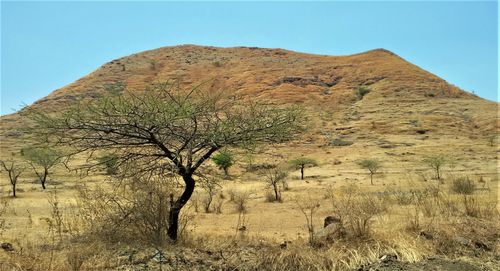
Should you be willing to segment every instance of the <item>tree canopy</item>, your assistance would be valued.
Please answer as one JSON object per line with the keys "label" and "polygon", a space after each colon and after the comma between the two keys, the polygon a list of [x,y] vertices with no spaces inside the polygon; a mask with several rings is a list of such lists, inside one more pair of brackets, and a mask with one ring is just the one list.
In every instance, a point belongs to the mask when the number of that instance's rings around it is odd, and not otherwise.
{"label": "tree canopy", "polygon": [[174,202],[170,212],[169,223],[169,237],[175,240],[177,236],[177,224],[179,212],[191,196],[195,185],[193,176],[203,163],[214,153],[224,147],[240,147],[260,143],[278,143],[292,139],[302,130],[304,114],[300,107],[292,106],[273,106],[260,103],[220,91],[195,88],[184,90],[169,82],[154,84],[142,91],[124,90],[121,95],[103,95],[99,98],[80,102],[63,113],[53,114],[30,109],[28,116],[35,120],[37,131],[56,144],[71,148],[72,154],[85,153],[92,154],[99,151],[112,152],[117,155],[117,166],[133,162],[134,174],[162,172],[172,172],[182,177],[186,188],[181,196]]}
{"label": "tree canopy", "polygon": [[[50,169],[61,162],[61,154],[57,151],[53,149],[46,147],[29,147],[21,150],[22,156],[27,159],[34,170],[38,178],[41,183],[43,189],[47,188],[45,185]],[[42,168],[40,170],[36,168]]]}

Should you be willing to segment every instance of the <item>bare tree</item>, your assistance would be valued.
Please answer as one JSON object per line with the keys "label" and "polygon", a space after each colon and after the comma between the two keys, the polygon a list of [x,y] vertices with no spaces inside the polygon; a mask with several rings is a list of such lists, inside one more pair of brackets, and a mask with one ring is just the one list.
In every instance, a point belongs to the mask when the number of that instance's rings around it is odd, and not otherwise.
{"label": "bare tree", "polygon": [[206,213],[210,213],[210,208],[215,196],[218,194],[221,189],[221,187],[219,183],[219,180],[213,177],[208,177],[206,178],[202,178],[200,184],[201,188],[207,193],[203,196],[205,196],[202,200],[203,206]]}
{"label": "bare tree", "polygon": [[0,161],[0,165],[1,165],[4,171],[8,173],[9,180],[12,187],[13,198],[14,197],[16,197],[16,187],[19,176],[22,174],[25,169],[24,167],[20,166],[13,161],[12,160],[7,162],[3,161]]}
{"label": "bare tree", "polygon": [[259,143],[280,143],[294,138],[302,129],[304,113],[299,107],[287,107],[269,106],[239,97],[229,95],[225,92],[212,90],[205,91],[198,87],[188,90],[181,89],[174,84],[168,82],[155,84],[142,91],[124,91],[122,95],[105,95],[92,101],[83,101],[61,114],[52,114],[33,109],[28,111],[28,116],[35,120],[37,132],[46,136],[56,144],[72,148],[72,154],[87,153],[91,154],[97,151],[113,151],[118,157],[117,166],[135,161],[134,174],[169,171],[183,178],[184,191],[173,203],[170,209],[168,219],[168,236],[173,240],[177,240],[179,214],[193,193],[195,186],[195,175],[200,167],[214,153],[224,147],[239,147]]}
{"label": "bare tree", "polygon": [[284,189],[285,185],[285,179],[288,175],[289,174],[285,171],[281,169],[276,167],[277,168],[274,168],[263,170],[263,175],[264,181],[269,188],[273,189],[274,195],[275,196],[274,200],[277,201],[281,202],[282,199],[281,194],[280,183]]}
{"label": "bare tree", "polygon": [[314,217],[315,214],[318,210],[320,206],[320,202],[319,200],[314,198],[309,195],[308,197],[297,198],[296,197],[295,202],[298,208],[304,216],[306,220],[306,224],[308,229],[309,237],[309,241],[310,245],[314,245],[315,241]]}

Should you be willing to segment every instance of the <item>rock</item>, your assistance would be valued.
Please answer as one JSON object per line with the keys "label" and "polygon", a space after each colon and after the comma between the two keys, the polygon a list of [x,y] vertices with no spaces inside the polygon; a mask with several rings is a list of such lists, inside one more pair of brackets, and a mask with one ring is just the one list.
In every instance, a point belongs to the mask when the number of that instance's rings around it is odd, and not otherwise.
{"label": "rock", "polygon": [[168,259],[167,259],[162,251],[157,250],[155,254],[155,255],[151,258],[155,261],[159,263],[167,263],[168,261]]}
{"label": "rock", "polygon": [[428,240],[432,240],[433,239],[433,235],[431,233],[424,231],[422,231],[418,234]]}
{"label": "rock", "polygon": [[282,249],[286,249],[288,248],[288,244],[289,244],[292,242],[290,241],[285,240],[284,242],[280,244],[280,248]]}
{"label": "rock", "polygon": [[460,237],[456,237],[454,240],[458,243],[464,246],[468,246],[469,245],[469,241],[468,240],[464,238],[459,236]]}
{"label": "rock", "polygon": [[491,251],[491,249],[488,245],[481,241],[477,240],[473,242],[475,243],[473,244],[477,247],[476,248],[482,249],[486,251]]}
{"label": "rock", "polygon": [[380,257],[380,261],[383,263],[385,263],[392,262],[397,260],[397,255],[393,254],[387,254]]}
{"label": "rock", "polygon": [[[335,239],[339,239],[345,236],[346,234],[345,230],[340,220],[341,219],[336,218],[336,221],[335,219],[328,221],[332,223],[327,225],[322,229],[316,232],[315,236],[318,240],[323,239],[326,241],[332,241]],[[327,223],[326,219],[325,218],[325,223]]]}
{"label": "rock", "polygon": [[341,219],[335,216],[327,216],[324,220],[324,228],[325,228],[329,225],[335,223],[341,223]]}
{"label": "rock", "polygon": [[12,244],[10,243],[4,242],[6,243],[1,243],[0,246],[4,251],[14,251],[14,248]]}

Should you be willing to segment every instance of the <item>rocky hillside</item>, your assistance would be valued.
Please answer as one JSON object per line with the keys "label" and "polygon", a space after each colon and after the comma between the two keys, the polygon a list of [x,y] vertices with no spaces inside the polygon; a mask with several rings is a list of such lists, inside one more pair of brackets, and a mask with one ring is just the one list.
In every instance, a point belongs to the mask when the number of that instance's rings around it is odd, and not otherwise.
{"label": "rocky hillside", "polygon": [[[249,47],[221,48],[184,45],[156,49],[135,54],[106,63],[95,71],[75,82],[53,92],[33,105],[38,108],[61,111],[78,98],[93,98],[110,87],[126,86],[130,89],[141,89],[153,82],[178,79],[183,87],[190,87],[202,83],[207,87],[221,88],[275,103],[293,103],[302,104],[309,109],[317,123],[315,133],[328,138],[353,134],[361,137],[372,134],[405,134],[409,135],[440,134],[482,137],[489,135],[499,126],[496,116],[497,104],[477,97],[450,84],[438,77],[406,61],[390,51],[379,49],[348,56],[330,56],[306,54],[280,49],[265,49]],[[0,134],[4,143],[20,135],[16,128],[25,126],[25,121],[17,113],[1,117]],[[364,86],[371,91],[361,98],[355,94],[359,86]],[[319,136],[311,140],[323,138]]]}

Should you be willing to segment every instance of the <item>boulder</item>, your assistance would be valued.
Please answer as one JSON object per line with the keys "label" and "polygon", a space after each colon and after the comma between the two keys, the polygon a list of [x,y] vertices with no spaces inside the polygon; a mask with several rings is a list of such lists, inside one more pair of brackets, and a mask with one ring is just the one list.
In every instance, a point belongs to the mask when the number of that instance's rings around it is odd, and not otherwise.
{"label": "boulder", "polygon": [[0,246],[4,251],[14,251],[14,248],[12,244],[11,243],[3,242],[5,243],[1,243]]}

